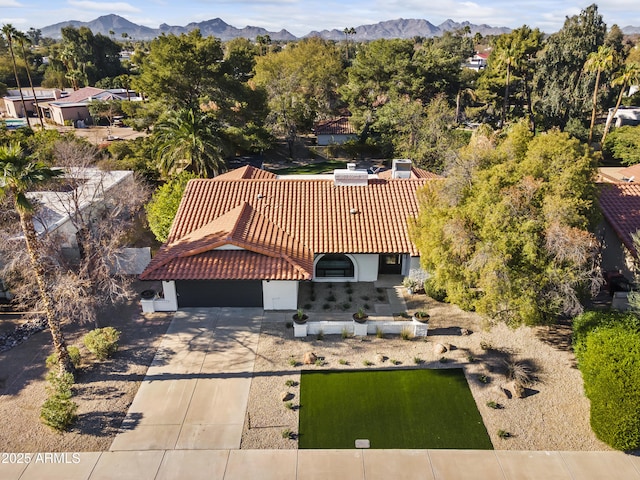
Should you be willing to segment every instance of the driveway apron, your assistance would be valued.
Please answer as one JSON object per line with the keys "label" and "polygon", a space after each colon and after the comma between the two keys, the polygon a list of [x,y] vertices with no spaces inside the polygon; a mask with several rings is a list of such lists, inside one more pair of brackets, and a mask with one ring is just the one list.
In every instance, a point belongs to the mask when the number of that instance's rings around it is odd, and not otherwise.
{"label": "driveway apron", "polygon": [[128,450],[219,449],[239,449],[263,313],[259,308],[196,308],[177,312],[139,389],[122,424],[121,430],[112,443],[110,451]]}

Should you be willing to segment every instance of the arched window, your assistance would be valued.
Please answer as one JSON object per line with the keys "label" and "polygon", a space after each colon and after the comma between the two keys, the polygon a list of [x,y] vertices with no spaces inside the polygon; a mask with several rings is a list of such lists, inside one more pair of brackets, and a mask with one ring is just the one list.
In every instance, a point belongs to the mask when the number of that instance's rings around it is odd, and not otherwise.
{"label": "arched window", "polygon": [[320,258],[316,264],[316,277],[321,278],[333,277],[352,278],[355,276],[355,272],[354,265],[350,258],[343,254],[327,254]]}

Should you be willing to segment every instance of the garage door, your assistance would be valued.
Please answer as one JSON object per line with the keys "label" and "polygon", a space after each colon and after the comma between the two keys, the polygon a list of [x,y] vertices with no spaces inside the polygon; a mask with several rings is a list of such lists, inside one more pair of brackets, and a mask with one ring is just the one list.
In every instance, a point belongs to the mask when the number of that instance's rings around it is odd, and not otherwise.
{"label": "garage door", "polygon": [[193,280],[191,281],[176,281],[176,286],[178,297],[178,307],[263,307],[262,281],[203,281]]}

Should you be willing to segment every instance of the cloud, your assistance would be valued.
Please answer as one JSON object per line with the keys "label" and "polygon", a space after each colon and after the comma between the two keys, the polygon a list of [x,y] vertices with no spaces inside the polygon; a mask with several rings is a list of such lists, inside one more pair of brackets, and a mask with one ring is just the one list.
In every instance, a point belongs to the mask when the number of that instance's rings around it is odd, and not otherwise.
{"label": "cloud", "polygon": [[69,0],[68,3],[73,6],[87,10],[110,13],[114,12],[127,13],[137,13],[141,11],[139,8],[135,7],[128,3],[124,2],[99,2],[88,0]]}
{"label": "cloud", "polygon": [[0,0],[0,7],[22,7],[23,5],[18,2],[14,0]]}

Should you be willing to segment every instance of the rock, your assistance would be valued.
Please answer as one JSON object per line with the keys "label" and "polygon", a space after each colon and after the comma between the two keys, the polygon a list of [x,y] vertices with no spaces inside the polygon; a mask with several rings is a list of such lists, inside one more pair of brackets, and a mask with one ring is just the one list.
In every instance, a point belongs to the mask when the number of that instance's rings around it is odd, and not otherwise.
{"label": "rock", "polygon": [[281,395],[281,400],[284,402],[292,400],[294,397],[294,395],[292,393],[288,392],[282,392]]}
{"label": "rock", "polygon": [[444,344],[440,343],[436,343],[433,348],[434,353],[437,354],[441,354],[447,352],[448,349],[447,348]]}
{"label": "rock", "polygon": [[461,328],[460,333],[463,336],[469,336],[472,332],[469,330],[465,328]]}
{"label": "rock", "polygon": [[510,398],[525,398],[525,387],[518,382],[514,381],[511,381],[504,385],[504,390],[509,392],[510,396],[506,395]]}
{"label": "rock", "polygon": [[388,357],[385,356],[381,354],[378,354],[377,357],[377,361],[380,363],[382,363],[386,361]]}
{"label": "rock", "polygon": [[317,356],[312,352],[307,352],[306,354],[305,352],[303,359],[303,363],[306,365],[314,365],[317,360]]}

